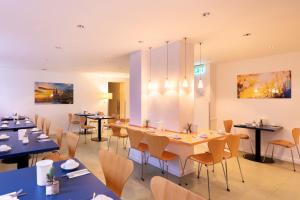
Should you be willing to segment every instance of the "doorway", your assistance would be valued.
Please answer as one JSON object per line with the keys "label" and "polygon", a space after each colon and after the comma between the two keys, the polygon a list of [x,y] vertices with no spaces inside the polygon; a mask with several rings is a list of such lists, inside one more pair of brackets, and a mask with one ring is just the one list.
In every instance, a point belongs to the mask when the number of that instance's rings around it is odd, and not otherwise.
{"label": "doorway", "polygon": [[112,93],[112,99],[109,100],[108,105],[108,115],[117,117],[118,119],[122,118],[126,118],[126,87],[125,83],[121,82],[108,82],[108,92],[111,93]]}

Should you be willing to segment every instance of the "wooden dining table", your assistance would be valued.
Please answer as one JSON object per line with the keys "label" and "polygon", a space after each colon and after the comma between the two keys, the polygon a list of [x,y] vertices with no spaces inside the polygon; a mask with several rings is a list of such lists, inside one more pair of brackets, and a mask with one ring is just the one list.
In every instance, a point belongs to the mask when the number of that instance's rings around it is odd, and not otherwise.
{"label": "wooden dining table", "polygon": [[[122,123],[111,123],[109,124],[124,129],[129,128],[142,131],[141,132],[169,137],[169,145],[167,146],[167,150],[173,153],[176,153],[180,158],[183,163],[187,157],[195,153],[195,146],[197,145],[204,144],[213,139],[219,138],[224,136],[224,133],[220,134],[217,131],[205,129],[199,129],[198,133],[183,133],[175,131],[167,130],[161,130],[153,128],[147,128],[139,126]],[[182,176],[182,169],[180,165],[177,161],[170,161],[169,168],[169,172],[174,175],[179,177]],[[137,162],[141,163],[140,152],[131,149],[129,157],[133,160]],[[189,162],[186,166],[184,175],[194,172],[193,162]],[[161,167],[157,159],[150,159],[149,162],[152,166]]]}
{"label": "wooden dining table", "polygon": [[[17,191],[21,189],[25,195],[18,198],[21,200],[40,200],[44,199],[55,200],[92,200],[94,192],[97,195],[103,194],[115,200],[120,200],[120,198],[118,197],[108,188],[92,173],[70,179],[64,175],[69,172],[64,170],[59,167],[65,161],[59,161],[61,162],[56,162],[52,165],[55,169],[55,176],[59,181],[60,187],[59,185],[60,191],[58,194],[50,196],[46,196],[45,187],[43,186],[38,186],[36,182],[37,179],[36,174],[36,167],[32,167],[0,173],[0,196],[9,193]],[[84,169],[86,168],[80,161],[76,160],[80,165],[76,170]]]}

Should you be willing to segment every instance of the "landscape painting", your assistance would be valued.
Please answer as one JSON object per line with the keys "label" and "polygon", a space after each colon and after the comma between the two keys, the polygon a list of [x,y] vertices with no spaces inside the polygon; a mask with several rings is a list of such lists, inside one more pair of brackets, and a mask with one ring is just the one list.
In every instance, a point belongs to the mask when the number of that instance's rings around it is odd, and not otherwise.
{"label": "landscape painting", "polygon": [[55,83],[39,82],[35,82],[35,103],[38,104],[73,104],[73,84],[61,83]]}
{"label": "landscape painting", "polygon": [[277,71],[279,72],[274,72],[254,74],[238,75],[237,78],[237,97],[240,98],[291,98],[291,71]]}

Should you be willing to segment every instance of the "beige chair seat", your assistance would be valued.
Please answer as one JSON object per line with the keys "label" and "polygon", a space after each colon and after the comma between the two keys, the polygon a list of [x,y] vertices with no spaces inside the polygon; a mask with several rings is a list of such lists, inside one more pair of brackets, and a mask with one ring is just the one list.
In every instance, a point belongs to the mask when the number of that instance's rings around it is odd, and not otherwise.
{"label": "beige chair seat", "polygon": [[94,129],[96,127],[89,125],[84,125],[80,127],[83,129]]}
{"label": "beige chair seat", "polygon": [[148,151],[148,145],[144,143],[140,143],[137,149],[138,150],[144,153],[144,152]]}
{"label": "beige chair seat", "polygon": [[190,160],[191,159],[197,162],[200,162],[206,165],[210,165],[213,164],[213,157],[211,153],[207,152],[204,153],[192,155],[190,156]]}
{"label": "beige chair seat", "polygon": [[283,140],[274,140],[270,142],[270,143],[274,145],[278,145],[286,148],[291,148],[295,146],[295,144],[289,141]]}
{"label": "beige chair seat", "polygon": [[249,135],[245,134],[238,134],[240,135],[240,139],[250,139]]}
{"label": "beige chair seat", "polygon": [[158,159],[166,161],[174,160],[178,158],[178,155],[168,151],[163,151],[162,156]]}
{"label": "beige chair seat", "polygon": [[48,154],[42,159],[46,160],[44,159],[54,160],[52,161],[56,162],[64,160],[67,160],[71,158],[67,155],[61,155],[57,152],[52,152]]}

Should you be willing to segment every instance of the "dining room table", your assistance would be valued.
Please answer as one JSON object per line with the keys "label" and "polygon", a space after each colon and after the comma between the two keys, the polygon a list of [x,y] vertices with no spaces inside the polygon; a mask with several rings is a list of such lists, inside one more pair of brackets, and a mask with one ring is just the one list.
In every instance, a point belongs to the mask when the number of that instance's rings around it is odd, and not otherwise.
{"label": "dining room table", "polygon": [[44,132],[40,131],[32,131],[28,130],[27,133],[29,142],[27,143],[23,143],[23,141],[19,139],[19,135],[18,131],[10,131],[1,133],[0,136],[2,135],[6,135],[9,137],[8,138],[0,140],[0,146],[2,145],[6,145],[12,148],[9,150],[4,152],[0,152],[0,159],[9,160],[10,163],[13,159],[13,161],[17,162],[17,167],[18,169],[28,167],[29,165],[29,161],[30,155],[53,151],[58,150],[59,146],[52,139],[48,138],[44,139],[39,139],[38,137]]}
{"label": "dining room table", "polygon": [[102,135],[102,120],[114,119],[115,118],[111,116],[99,115],[89,115],[91,116],[87,116],[87,118],[92,120],[96,120],[98,125],[97,137],[93,137],[92,140],[93,141],[99,142],[103,141],[107,141],[107,138],[103,138]]}
{"label": "dining room table", "polygon": [[[141,131],[143,133],[152,134],[160,136],[165,136],[169,138],[169,143],[165,150],[177,154],[181,160],[182,163],[191,155],[195,154],[197,152],[195,146],[198,145],[205,144],[214,139],[224,137],[227,133],[214,130],[204,129],[198,129],[197,132],[187,133],[174,130],[170,130],[162,129],[151,127],[145,127],[137,125],[120,122],[115,122],[108,125],[118,127],[125,130],[128,128]],[[188,162],[183,175],[182,171],[182,167],[178,161],[168,161],[168,172],[178,177],[184,176],[194,172],[194,162]],[[141,164],[141,159],[140,152],[132,149],[129,154],[129,158]],[[148,163],[154,166],[159,168],[161,167],[159,161],[156,159],[149,159]],[[145,143],[147,141],[142,141]]]}
{"label": "dining room table", "polygon": [[273,159],[268,157],[264,158],[261,155],[261,137],[262,133],[273,133],[282,129],[283,128],[282,126],[270,125],[254,125],[250,123],[247,123],[243,124],[235,124],[234,127],[239,128],[241,128],[255,131],[255,154],[251,154],[247,153],[244,155],[244,158],[252,161],[263,163],[273,163],[274,161]]}
{"label": "dining room table", "polygon": [[[54,195],[46,196],[45,186],[37,186],[37,179],[36,166],[32,167],[0,173],[0,196],[9,193],[18,191],[22,188],[22,193],[23,195],[18,198],[21,200],[86,200],[92,200],[94,195],[104,195],[114,200],[120,200],[120,198],[116,195],[103,183],[92,173],[90,173],[72,178],[68,178],[66,175],[71,171],[67,171],[61,168],[61,164],[66,161],[61,161],[53,163],[55,176],[59,183],[59,193]],[[79,166],[76,170],[88,169],[79,160],[75,159],[79,164]]]}
{"label": "dining room table", "polygon": [[0,131],[16,131],[20,129],[31,129],[36,127],[36,123],[35,125],[31,120],[27,119],[23,119],[25,120],[6,120],[0,121]]}

